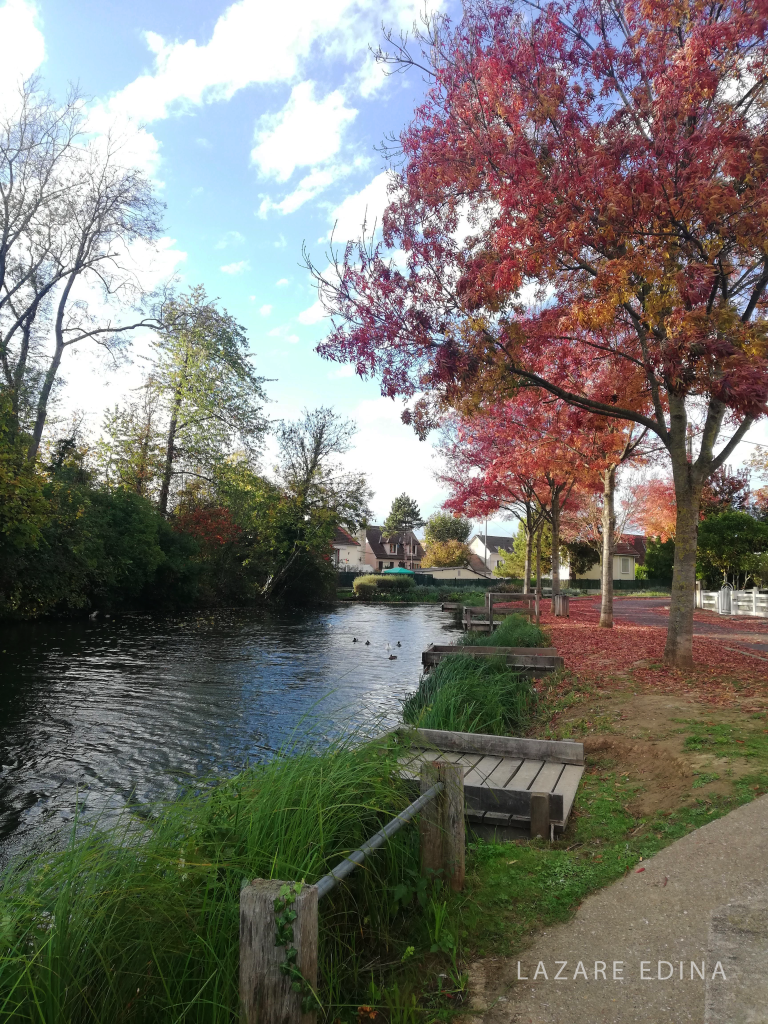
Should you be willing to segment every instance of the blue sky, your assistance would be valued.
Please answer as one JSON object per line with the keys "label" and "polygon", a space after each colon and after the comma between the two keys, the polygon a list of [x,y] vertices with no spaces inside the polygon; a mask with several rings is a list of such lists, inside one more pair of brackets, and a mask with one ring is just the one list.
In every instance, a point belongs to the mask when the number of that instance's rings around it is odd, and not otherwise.
{"label": "blue sky", "polygon": [[[270,416],[293,417],[305,406],[329,404],[359,423],[357,446],[346,461],[370,473],[377,519],[384,517],[394,496],[406,489],[428,513],[440,504],[443,491],[434,479],[435,457],[430,443],[420,443],[399,420],[401,406],[381,397],[376,382],[363,382],[347,368],[322,361],[312,350],[326,331],[308,275],[299,265],[304,241],[321,267],[335,221],[340,242],[357,235],[366,210],[370,221],[381,214],[385,199],[385,167],[373,146],[406,123],[424,88],[418,75],[385,78],[368,51],[381,40],[381,23],[408,29],[422,6],[410,0],[291,0],[271,4],[261,0],[150,3],[107,0],[8,0],[0,9],[0,32],[13,61],[0,72],[0,88],[9,86],[15,76],[38,71],[55,96],[62,97],[73,80],[89,98],[95,129],[117,124],[132,158],[154,178],[166,207],[161,255],[149,276],[156,282],[176,270],[183,286],[202,282],[247,328],[260,373],[269,378]],[[61,368],[67,382],[63,409],[85,409],[92,429],[97,430],[104,407],[119,400],[138,380],[138,362],[114,370],[98,356],[83,351]]]}
{"label": "blue sky", "polygon": [[[368,50],[381,39],[381,24],[408,29],[421,8],[421,0],[241,0],[235,3],[193,0],[130,0],[6,0],[0,7],[4,60],[0,68],[0,93],[21,76],[38,70],[53,93],[61,98],[73,80],[89,98],[94,130],[115,126],[125,136],[127,152],[155,181],[167,207],[162,248],[147,271],[149,283],[158,283],[176,271],[183,286],[203,283],[247,328],[260,373],[273,380],[268,385],[272,417],[294,417],[303,406],[330,405],[358,421],[360,432],[348,465],[367,470],[375,492],[374,511],[380,521],[395,495],[406,489],[429,514],[444,496],[433,475],[437,463],[431,444],[419,442],[400,421],[400,406],[380,396],[376,382],[363,382],[347,368],[323,362],[312,350],[325,331],[308,274],[300,268],[302,242],[321,267],[334,221],[339,242],[357,236],[366,209],[369,221],[382,214],[386,171],[374,147],[388,133],[403,128],[423,93],[419,75],[384,77]],[[62,367],[67,384],[63,406],[87,411],[92,429],[98,428],[103,410],[138,383],[138,362],[116,369],[84,350]],[[756,441],[768,439],[763,425],[749,435]],[[495,532],[514,533],[512,524],[495,524]]]}

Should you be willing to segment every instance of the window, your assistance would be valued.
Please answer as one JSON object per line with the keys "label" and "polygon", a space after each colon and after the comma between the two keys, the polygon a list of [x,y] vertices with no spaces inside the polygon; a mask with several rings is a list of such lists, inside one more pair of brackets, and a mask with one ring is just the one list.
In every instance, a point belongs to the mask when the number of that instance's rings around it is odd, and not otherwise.
{"label": "window", "polygon": [[383,569],[384,565],[383,561],[379,561],[378,564],[379,571]]}
{"label": "window", "polygon": [[394,562],[391,561],[389,564],[389,568],[394,568]]}
{"label": "window", "polygon": [[628,557],[621,557],[621,575],[631,575],[631,559]]}
{"label": "window", "polygon": [[397,552],[397,544],[395,543],[390,543],[389,546],[389,553],[393,554]]}

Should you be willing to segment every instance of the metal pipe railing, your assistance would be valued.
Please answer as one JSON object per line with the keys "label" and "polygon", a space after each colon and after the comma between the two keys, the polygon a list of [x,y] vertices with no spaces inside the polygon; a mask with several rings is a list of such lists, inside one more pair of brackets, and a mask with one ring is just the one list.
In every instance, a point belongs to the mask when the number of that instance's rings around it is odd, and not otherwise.
{"label": "metal pipe railing", "polygon": [[316,884],[318,899],[322,898],[340,881],[349,875],[358,865],[362,864],[366,856],[381,846],[436,796],[444,789],[444,782],[438,782],[425,792],[358,849],[345,858],[330,872],[321,878]]}

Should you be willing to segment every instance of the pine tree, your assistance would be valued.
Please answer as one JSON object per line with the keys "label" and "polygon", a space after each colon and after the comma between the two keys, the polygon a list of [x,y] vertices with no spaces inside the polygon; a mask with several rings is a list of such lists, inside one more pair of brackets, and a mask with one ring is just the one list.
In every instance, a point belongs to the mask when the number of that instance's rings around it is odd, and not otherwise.
{"label": "pine tree", "polygon": [[419,507],[416,501],[404,492],[394,499],[388,516],[383,526],[383,534],[388,535],[413,530],[424,525],[424,520],[421,515]]}

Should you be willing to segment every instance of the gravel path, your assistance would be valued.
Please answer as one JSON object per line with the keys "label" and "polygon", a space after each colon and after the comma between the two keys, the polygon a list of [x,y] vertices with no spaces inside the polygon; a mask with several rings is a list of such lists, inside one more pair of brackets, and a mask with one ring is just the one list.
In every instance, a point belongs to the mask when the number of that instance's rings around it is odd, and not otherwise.
{"label": "gravel path", "polygon": [[[585,900],[571,922],[542,933],[518,961],[491,958],[473,965],[470,974],[471,1005],[477,1014],[467,1019],[482,1024],[736,1024],[742,1020],[757,1024],[768,1021],[768,985],[763,954],[768,940],[768,796],[763,796],[675,842],[619,881]],[[732,919],[725,930],[721,924],[724,913]],[[717,1007],[731,1007],[723,1017]],[[704,972],[703,981],[690,962]]]}

